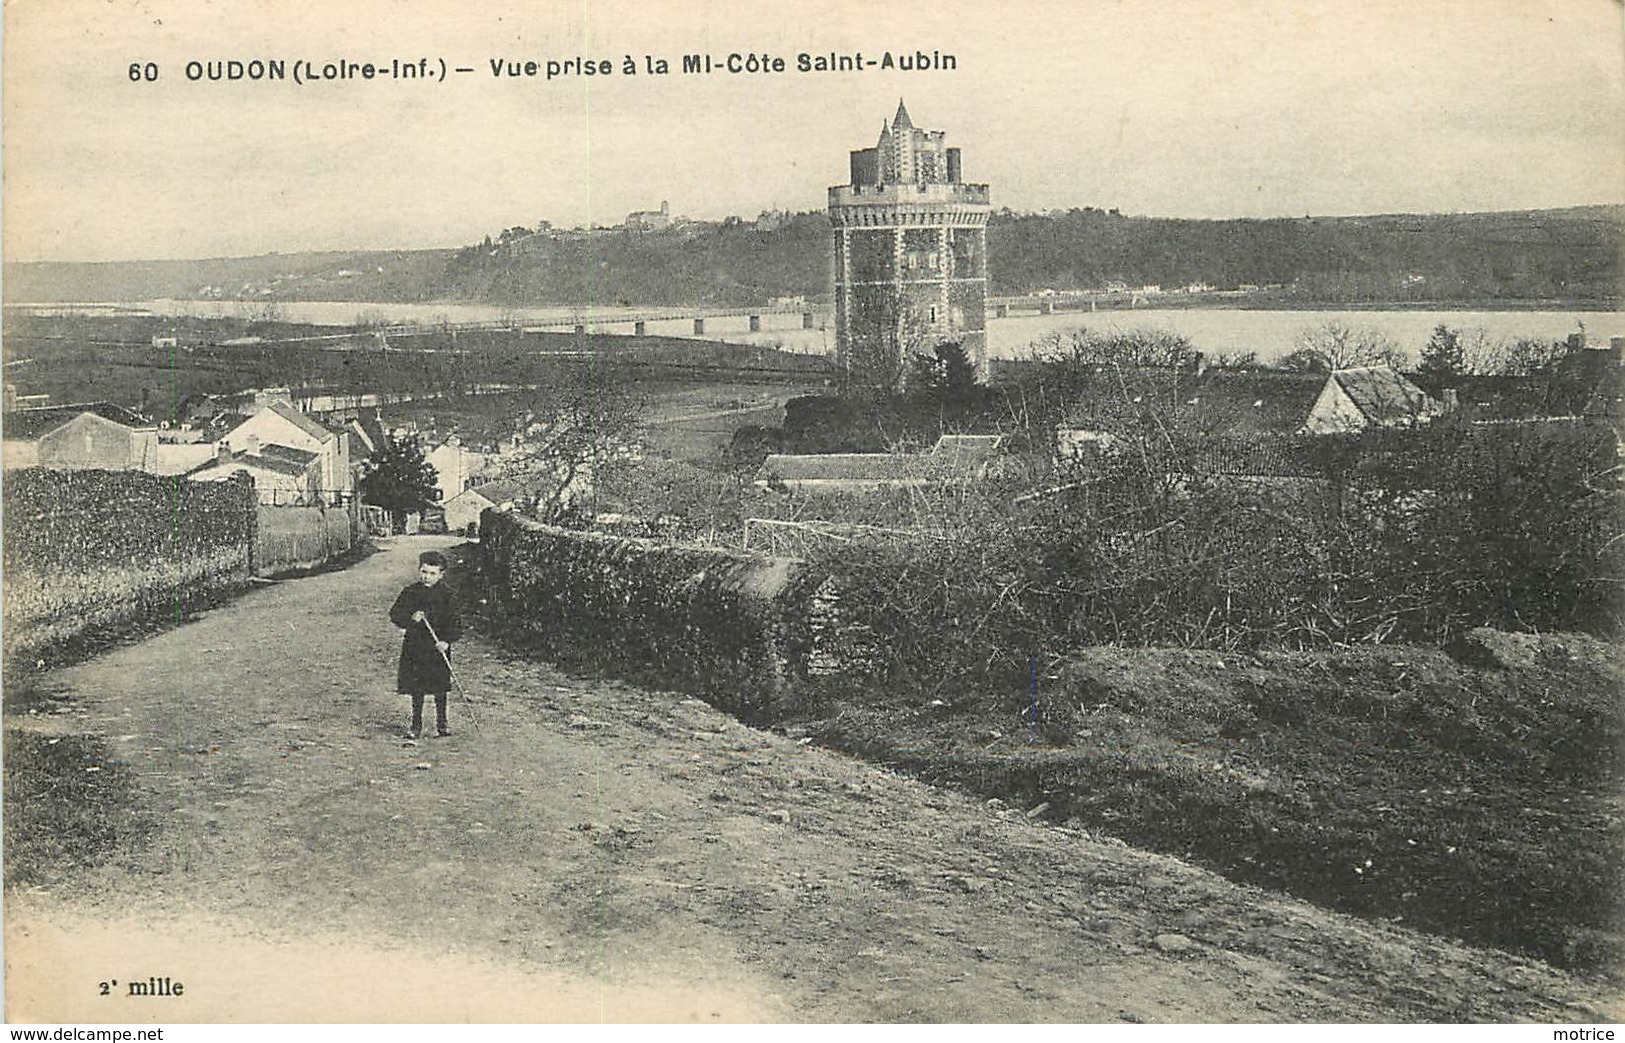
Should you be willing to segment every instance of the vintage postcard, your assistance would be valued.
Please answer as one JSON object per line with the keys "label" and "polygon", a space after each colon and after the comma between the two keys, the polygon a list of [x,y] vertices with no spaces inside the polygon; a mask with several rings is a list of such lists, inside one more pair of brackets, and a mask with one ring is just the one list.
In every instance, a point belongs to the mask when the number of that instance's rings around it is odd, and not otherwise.
{"label": "vintage postcard", "polygon": [[4,1017],[36,1025],[523,1023],[1601,1023],[1620,1019],[1625,946],[1621,765],[1625,541],[1625,16],[1615,0],[1323,4],[1270,0],[809,3],[12,0],[4,20]]}

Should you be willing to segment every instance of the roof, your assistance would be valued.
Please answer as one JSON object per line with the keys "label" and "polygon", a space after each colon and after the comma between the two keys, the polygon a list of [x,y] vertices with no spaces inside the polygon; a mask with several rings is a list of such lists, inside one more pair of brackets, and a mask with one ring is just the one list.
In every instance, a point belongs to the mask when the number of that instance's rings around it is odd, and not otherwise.
{"label": "roof", "polygon": [[277,460],[303,467],[320,458],[320,454],[275,443],[261,444],[258,454],[268,459]]}
{"label": "roof", "polygon": [[1199,421],[1199,426],[1211,432],[1238,435],[1294,432],[1308,416],[1324,382],[1316,375],[1270,370],[1211,370],[1191,379],[1194,383],[1186,394],[1180,395],[1178,409],[1185,417]]}
{"label": "roof", "polygon": [[871,484],[913,484],[945,481],[979,471],[983,459],[949,454],[774,454],[767,457],[759,472],[758,481],[765,481]]}
{"label": "roof", "polygon": [[892,123],[893,127],[900,129],[904,128],[913,129],[913,124],[902,99],[900,98],[898,107]]}
{"label": "roof", "polygon": [[470,488],[474,491],[494,504],[521,498],[527,494],[524,486],[517,482],[509,480],[495,480]]}
{"label": "roof", "polygon": [[387,444],[387,435],[378,416],[376,412],[355,417],[348,421],[348,427],[356,432],[360,437],[360,445],[352,445],[352,458],[364,458],[376,453]]}
{"label": "roof", "polygon": [[248,414],[232,412],[221,412],[212,417],[209,421],[208,426],[224,432],[229,432],[235,429],[250,418]]}
{"label": "roof", "polygon": [[1598,382],[1582,408],[1582,415],[1617,420],[1625,419],[1625,373],[1616,367],[1603,376]]}
{"label": "roof", "polygon": [[335,433],[308,417],[284,400],[277,400],[267,408],[296,426],[301,432],[320,441],[326,441],[335,437]]}
{"label": "roof", "polygon": [[1547,375],[1517,376],[1489,376],[1468,375],[1455,378],[1453,389],[1461,412],[1470,419],[1498,421],[1531,419],[1568,414],[1572,408],[1553,381]]}
{"label": "roof", "polygon": [[105,401],[91,402],[24,408],[6,412],[0,420],[6,439],[30,441],[35,440],[85,413],[134,429],[150,428],[155,426],[152,421],[124,407]]}
{"label": "roof", "polygon": [[1336,383],[1365,417],[1374,423],[1385,424],[1427,416],[1437,412],[1437,405],[1416,386],[1396,370],[1386,365],[1336,370],[1328,379]]}
{"label": "roof", "polygon": [[220,455],[184,473],[186,477],[195,477],[214,470],[220,470],[230,473],[240,470],[265,472],[297,477],[308,475],[308,466],[266,456],[244,454]]}
{"label": "roof", "polygon": [[1328,474],[1326,460],[1316,452],[1315,442],[1299,437],[1264,436],[1248,438],[1229,437],[1204,440],[1190,448],[1185,458],[1185,465],[1192,473],[1218,476],[1292,478],[1326,478]]}

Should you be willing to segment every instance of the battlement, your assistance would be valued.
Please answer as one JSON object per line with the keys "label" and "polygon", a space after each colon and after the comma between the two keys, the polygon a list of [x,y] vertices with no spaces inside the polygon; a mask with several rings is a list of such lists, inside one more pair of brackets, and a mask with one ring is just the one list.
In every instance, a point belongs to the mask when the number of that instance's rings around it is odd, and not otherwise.
{"label": "battlement", "polygon": [[939,203],[990,206],[990,193],[988,184],[939,183],[920,184],[856,185],[833,186],[828,189],[828,203],[830,207],[892,204]]}

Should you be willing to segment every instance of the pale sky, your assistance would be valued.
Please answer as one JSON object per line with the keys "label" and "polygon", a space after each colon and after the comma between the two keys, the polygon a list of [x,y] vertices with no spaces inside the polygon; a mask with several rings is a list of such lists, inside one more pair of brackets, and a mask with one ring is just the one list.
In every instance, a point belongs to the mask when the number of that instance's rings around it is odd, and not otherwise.
{"label": "pale sky", "polygon": [[[846,181],[848,150],[870,146],[902,96],[918,126],[941,130],[963,151],[966,180],[990,183],[994,204],[1020,210],[1096,206],[1151,216],[1244,217],[1519,209],[1625,202],[1625,25],[1617,0],[1419,0],[1367,2],[1148,0],[1035,3],[801,0],[793,4],[596,0],[550,3],[240,0],[12,0],[4,10],[4,235],[7,260],[99,260],[249,255],[273,251],[460,246],[512,225],[610,223],[669,199],[673,212],[702,219],[824,207],[826,187]],[[427,58],[476,69],[445,81],[291,82],[293,63]],[[955,71],[796,73],[797,53],[954,54]],[[548,61],[580,55],[614,62],[609,77],[492,78],[491,59]],[[287,82],[188,82],[186,61],[284,59]],[[782,56],[784,73],[683,75],[682,54],[741,52]],[[157,62],[157,83],[131,83],[131,62]],[[665,77],[643,71],[644,54],[672,62]],[[636,57],[639,73],[624,75],[624,56]]]}

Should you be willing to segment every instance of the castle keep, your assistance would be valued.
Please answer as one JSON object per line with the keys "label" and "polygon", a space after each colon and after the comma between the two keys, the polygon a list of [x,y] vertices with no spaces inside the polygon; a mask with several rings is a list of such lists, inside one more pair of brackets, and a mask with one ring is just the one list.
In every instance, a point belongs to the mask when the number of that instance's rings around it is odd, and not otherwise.
{"label": "castle keep", "polygon": [[985,378],[986,228],[991,210],[987,185],[962,183],[960,149],[946,147],[944,132],[917,129],[901,101],[892,122],[883,126],[876,147],[850,152],[850,184],[828,189],[828,207],[834,231],[835,289],[838,362],[849,383],[860,388],[895,389],[903,384],[913,355],[932,355],[938,344],[958,343],[981,377]]}

